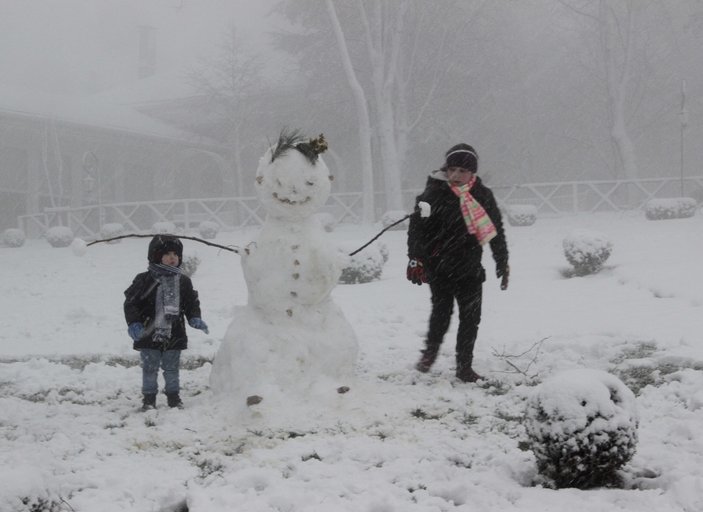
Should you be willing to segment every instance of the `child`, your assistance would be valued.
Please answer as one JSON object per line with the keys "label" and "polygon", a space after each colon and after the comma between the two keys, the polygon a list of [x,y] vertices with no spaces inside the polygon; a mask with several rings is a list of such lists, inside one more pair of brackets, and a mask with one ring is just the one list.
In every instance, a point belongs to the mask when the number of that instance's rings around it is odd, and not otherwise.
{"label": "child", "polygon": [[190,280],[179,268],[182,262],[183,246],[178,238],[168,235],[157,235],[151,240],[148,250],[149,271],[138,274],[125,292],[124,310],[129,336],[134,340],[133,349],[140,351],[142,366],[142,376],[143,410],[154,409],[156,404],[158,369],[162,367],[165,384],[168,407],[183,408],[180,397],[179,370],[181,351],[187,348],[187,339],[184,321],[184,314],[190,326],[208,333],[208,327],[201,317],[198,295]]}

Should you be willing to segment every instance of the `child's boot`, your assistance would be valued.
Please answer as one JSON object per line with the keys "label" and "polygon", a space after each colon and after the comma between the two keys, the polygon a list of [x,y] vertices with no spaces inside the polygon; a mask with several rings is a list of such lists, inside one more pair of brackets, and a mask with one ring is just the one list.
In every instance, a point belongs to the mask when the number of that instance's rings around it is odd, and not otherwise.
{"label": "child's boot", "polygon": [[142,410],[145,411],[156,408],[156,394],[144,394],[143,397]]}
{"label": "child's boot", "polygon": [[463,382],[474,383],[478,381],[484,378],[472,369],[471,365],[463,364],[458,364],[456,371],[456,377]]}
{"label": "child's boot", "polygon": [[179,393],[168,393],[167,396],[167,403],[169,407],[183,409],[183,403],[180,398]]}
{"label": "child's boot", "polygon": [[430,369],[434,363],[437,357],[438,353],[438,349],[434,348],[427,348],[422,350],[422,357],[415,366],[416,370],[422,373],[427,373]]}

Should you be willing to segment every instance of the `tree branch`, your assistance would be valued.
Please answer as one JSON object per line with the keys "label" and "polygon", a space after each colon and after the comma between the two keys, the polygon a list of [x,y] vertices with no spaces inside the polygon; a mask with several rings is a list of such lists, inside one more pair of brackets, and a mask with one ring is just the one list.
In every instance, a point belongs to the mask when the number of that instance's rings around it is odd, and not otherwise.
{"label": "tree branch", "polygon": [[[507,364],[507,365],[515,371],[509,372],[503,372],[506,373],[517,373],[524,376],[526,378],[531,380],[538,376],[538,372],[531,375],[527,374],[529,370],[537,361],[542,344],[550,337],[546,337],[532,344],[532,346],[520,354],[506,354],[505,352],[499,353],[493,348],[493,355],[497,357]],[[519,359],[531,353],[534,352],[524,369],[521,368],[511,360]]]}

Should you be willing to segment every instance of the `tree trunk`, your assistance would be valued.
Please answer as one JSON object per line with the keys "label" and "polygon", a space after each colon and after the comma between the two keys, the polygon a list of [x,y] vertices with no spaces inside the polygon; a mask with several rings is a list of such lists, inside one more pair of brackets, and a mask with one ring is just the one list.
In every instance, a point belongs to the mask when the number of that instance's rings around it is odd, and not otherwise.
{"label": "tree trunk", "polygon": [[393,18],[384,14],[382,2],[374,3],[373,19],[369,19],[362,2],[359,1],[360,14],[366,35],[366,43],[372,70],[372,81],[375,104],[375,111],[383,173],[386,210],[402,210],[401,172],[400,157],[396,138],[398,126],[396,115],[397,104],[396,89],[399,78],[399,62],[402,52],[401,41],[403,17],[408,5],[404,3],[391,11]]}
{"label": "tree trunk", "polygon": [[623,47],[622,62],[619,66],[615,47],[618,27],[615,13],[605,0],[601,0],[599,7],[600,26],[602,33],[601,39],[604,55],[606,74],[606,80],[611,118],[611,127],[610,136],[616,148],[625,178],[632,180],[638,179],[639,175],[634,146],[628,131],[625,109],[628,88],[632,72],[632,56],[634,49],[634,20],[633,5],[629,2],[626,10],[627,22],[624,26],[624,32],[620,34],[620,40]]}
{"label": "tree trunk", "polygon": [[371,127],[366,98],[363,88],[357,78],[351,62],[343,32],[333,4],[332,0],[326,0],[327,8],[337,41],[343,66],[354,97],[358,118],[358,129],[360,142],[362,169],[363,210],[362,215],[362,222],[369,224],[375,221],[374,209],[373,169],[371,143]]}

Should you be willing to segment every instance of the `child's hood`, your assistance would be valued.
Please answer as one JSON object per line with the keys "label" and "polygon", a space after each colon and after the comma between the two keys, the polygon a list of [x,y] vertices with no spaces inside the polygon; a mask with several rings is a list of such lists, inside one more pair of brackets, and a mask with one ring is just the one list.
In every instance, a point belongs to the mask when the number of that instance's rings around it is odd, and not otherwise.
{"label": "child's hood", "polygon": [[183,246],[181,241],[177,237],[170,235],[157,235],[152,238],[148,248],[148,261],[151,263],[161,263],[162,256],[171,251],[176,253],[179,259],[178,267],[181,265],[183,258]]}

